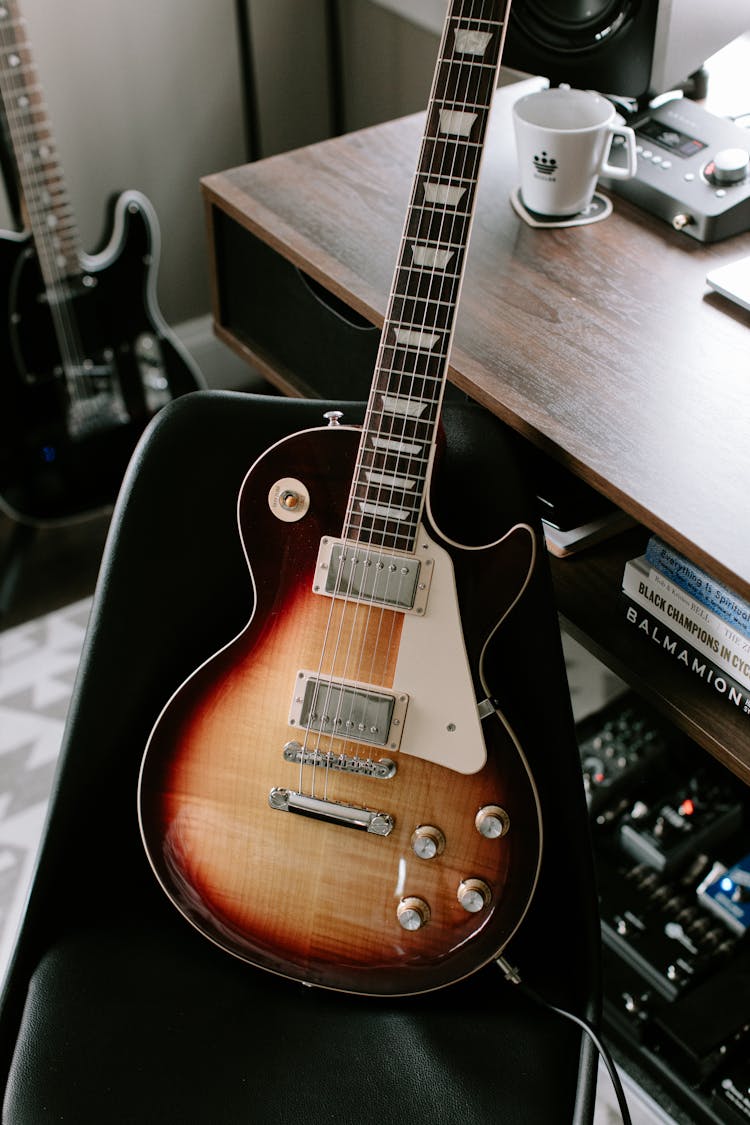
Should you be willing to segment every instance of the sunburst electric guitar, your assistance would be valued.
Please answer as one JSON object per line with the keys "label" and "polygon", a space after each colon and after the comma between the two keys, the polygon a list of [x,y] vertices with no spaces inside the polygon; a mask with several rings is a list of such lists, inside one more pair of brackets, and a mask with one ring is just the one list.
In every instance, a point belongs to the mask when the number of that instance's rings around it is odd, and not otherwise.
{"label": "sunburst electric guitar", "polygon": [[541,829],[536,792],[520,746],[498,709],[493,685],[486,681],[485,655],[501,621],[521,595],[534,562],[534,532],[522,524],[481,548],[465,547],[442,536],[432,520],[429,490],[449,350],[485,130],[499,65],[506,5],[496,0],[454,0],[449,6],[416,176],[363,429],[345,426],[334,413],[325,425],[279,441],[251,466],[238,497],[239,524],[256,596],[255,612],[244,630],[189,677],[170,699],[151,732],[139,780],[139,816],[148,857],[167,895],[187,919],[213,942],[250,963],[308,983],[364,994],[405,994],[431,990],[463,977],[496,956],[520,924],[533,893],[540,859]]}
{"label": "sunburst electric guitar", "polygon": [[172,398],[203,385],[199,370],[162,319],[155,299],[160,237],[155,211],[145,196],[135,190],[121,194],[114,205],[110,240],[102,251],[88,255],[82,251],[24,21],[17,0],[2,0],[0,7],[0,93],[9,148],[25,229],[0,233],[0,506],[17,520],[31,525],[66,521],[112,505],[130,455],[146,424]]}

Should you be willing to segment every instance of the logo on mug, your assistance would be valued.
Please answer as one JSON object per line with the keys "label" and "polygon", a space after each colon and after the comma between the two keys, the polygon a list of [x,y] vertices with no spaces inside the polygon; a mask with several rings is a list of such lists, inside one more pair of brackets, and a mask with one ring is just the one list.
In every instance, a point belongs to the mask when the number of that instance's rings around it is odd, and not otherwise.
{"label": "logo on mug", "polygon": [[558,165],[556,159],[548,156],[547,152],[543,149],[541,156],[535,154],[533,158],[533,163],[536,170],[546,176],[551,177],[557,170]]}

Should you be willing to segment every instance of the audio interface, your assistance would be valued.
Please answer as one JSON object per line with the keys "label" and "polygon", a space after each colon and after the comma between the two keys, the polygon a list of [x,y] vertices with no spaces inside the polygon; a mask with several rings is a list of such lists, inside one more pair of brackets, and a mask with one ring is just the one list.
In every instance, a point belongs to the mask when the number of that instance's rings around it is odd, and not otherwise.
{"label": "audio interface", "polygon": [[[627,180],[600,179],[602,186],[671,224],[676,229],[701,242],[714,242],[750,230],[750,131],[710,113],[688,98],[679,98],[648,110],[646,114],[630,122],[636,134],[638,161],[635,177]],[[625,154],[616,137],[610,158],[613,164],[624,163]]]}

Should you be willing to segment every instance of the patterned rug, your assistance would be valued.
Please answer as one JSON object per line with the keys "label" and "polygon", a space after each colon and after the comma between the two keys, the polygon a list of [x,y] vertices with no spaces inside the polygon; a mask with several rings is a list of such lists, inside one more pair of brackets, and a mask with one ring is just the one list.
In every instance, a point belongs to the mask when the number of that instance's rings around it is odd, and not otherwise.
{"label": "patterned rug", "polygon": [[0,633],[0,976],[4,970],[23,908],[46,812],[47,803],[91,604],[89,598],[43,617]]}

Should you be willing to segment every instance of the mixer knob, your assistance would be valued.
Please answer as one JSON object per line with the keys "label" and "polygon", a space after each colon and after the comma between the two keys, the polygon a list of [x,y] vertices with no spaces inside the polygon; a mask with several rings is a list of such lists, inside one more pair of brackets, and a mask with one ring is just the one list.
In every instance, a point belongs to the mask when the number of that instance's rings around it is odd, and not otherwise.
{"label": "mixer knob", "polygon": [[476,878],[469,878],[461,882],[458,888],[457,897],[460,904],[467,912],[474,913],[481,911],[491,900],[491,889],[483,880]]}
{"label": "mixer knob", "polygon": [[722,185],[732,184],[740,182],[746,177],[750,163],[750,154],[747,150],[740,148],[728,148],[718,152],[711,163],[706,167],[705,172],[708,179],[715,184]]}
{"label": "mixer knob", "polygon": [[416,828],[411,839],[411,844],[414,854],[420,858],[426,860],[434,858],[444,850],[445,844],[445,836],[439,828],[431,825],[421,825]]}
{"label": "mixer knob", "polygon": [[397,919],[402,928],[408,931],[415,931],[421,929],[430,919],[430,908],[424,900],[415,896],[411,896],[402,900],[397,906]]}

